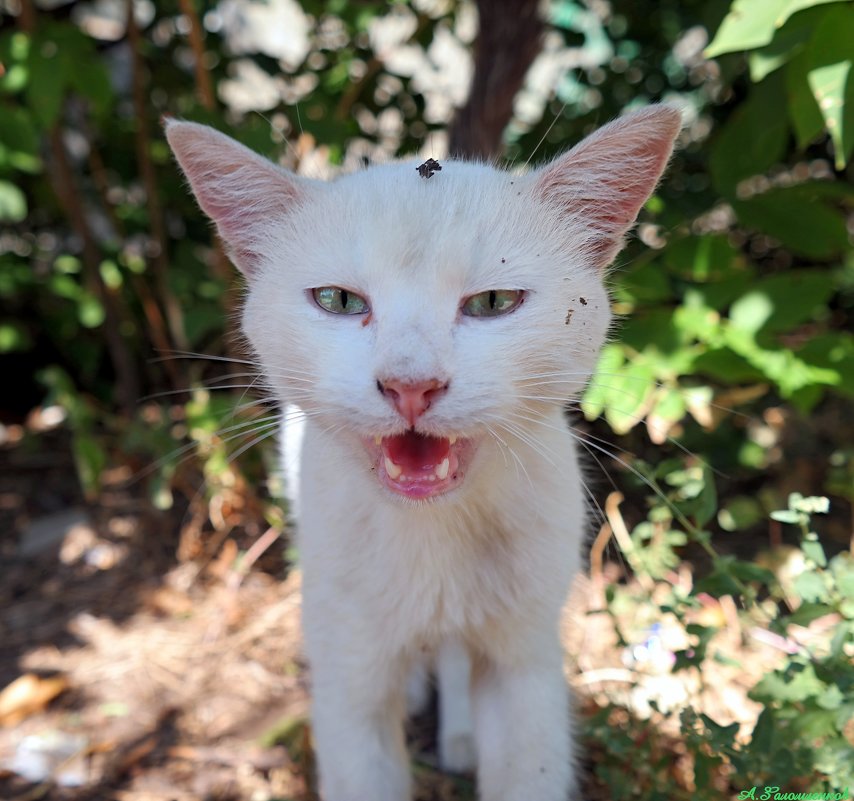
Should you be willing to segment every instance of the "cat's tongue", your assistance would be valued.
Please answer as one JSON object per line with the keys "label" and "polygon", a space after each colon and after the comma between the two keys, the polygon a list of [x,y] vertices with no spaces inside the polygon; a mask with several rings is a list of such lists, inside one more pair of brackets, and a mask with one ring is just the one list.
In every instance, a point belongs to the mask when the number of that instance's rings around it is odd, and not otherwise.
{"label": "cat's tongue", "polygon": [[382,454],[382,468],[385,474],[386,484],[393,490],[409,497],[422,498],[441,493],[449,488],[458,465],[458,459],[453,449],[451,439],[434,437],[409,431],[404,434],[383,438],[380,443]]}

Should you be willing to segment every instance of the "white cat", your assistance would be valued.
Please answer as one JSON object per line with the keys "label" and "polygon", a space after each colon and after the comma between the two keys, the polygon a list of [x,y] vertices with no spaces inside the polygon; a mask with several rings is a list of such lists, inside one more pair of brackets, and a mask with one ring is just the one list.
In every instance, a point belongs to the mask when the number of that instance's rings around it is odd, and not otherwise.
{"label": "white cat", "polygon": [[667,163],[681,118],[673,108],[650,107],[611,123],[553,162],[524,176],[484,165],[447,161],[428,178],[410,161],[375,167],[325,183],[297,177],[210,128],[186,122],[167,121],[166,135],[203,210],[212,218],[248,283],[243,329],[281,403],[296,403],[307,417],[301,472],[299,538],[304,590],[303,622],[313,681],[313,722],[324,801],[407,801],[412,791],[403,733],[407,676],[431,659],[440,681],[440,758],[448,770],[475,768],[482,801],[566,801],[573,783],[573,735],[557,625],[585,534],[585,503],[574,441],[564,421],[563,407],[586,385],[609,327],[610,311],[602,276]]}

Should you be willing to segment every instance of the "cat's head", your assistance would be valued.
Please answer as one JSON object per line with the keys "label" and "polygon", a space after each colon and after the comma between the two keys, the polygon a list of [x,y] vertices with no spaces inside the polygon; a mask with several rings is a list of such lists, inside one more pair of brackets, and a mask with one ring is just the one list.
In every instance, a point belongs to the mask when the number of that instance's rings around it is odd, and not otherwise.
{"label": "cat's head", "polygon": [[607,125],[555,161],[521,176],[478,164],[446,161],[428,178],[410,160],[374,167],[326,183],[297,177],[210,128],[187,122],[167,121],[166,135],[203,210],[212,218],[249,287],[243,314],[243,328],[279,398],[298,405],[394,494],[411,499],[433,498],[467,486],[467,473],[478,468],[478,452],[525,445],[534,430],[583,388],[591,373],[611,319],[603,275],[664,169],[680,126],[680,113],[668,107],[650,107]]}

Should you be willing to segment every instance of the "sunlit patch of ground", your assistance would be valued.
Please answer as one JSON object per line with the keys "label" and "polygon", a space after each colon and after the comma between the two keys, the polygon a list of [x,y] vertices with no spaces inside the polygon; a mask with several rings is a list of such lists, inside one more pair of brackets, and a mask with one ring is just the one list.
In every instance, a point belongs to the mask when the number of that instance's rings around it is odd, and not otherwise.
{"label": "sunlit patch of ground", "polygon": [[[309,683],[301,651],[299,573],[283,566],[239,572],[238,549],[230,535],[194,560],[176,560],[178,518],[153,512],[133,493],[112,487],[98,505],[86,507],[67,485],[68,467],[59,445],[50,462],[64,469],[28,471],[20,460],[44,460],[45,454],[2,452],[6,524],[0,536],[4,567],[0,579],[0,688],[16,687],[0,693],[0,798],[18,801],[26,799],[152,801],[208,799],[313,801],[314,774],[308,713]],[[749,732],[760,708],[746,697],[748,688],[783,659],[787,645],[731,605],[710,598],[697,609],[695,622],[718,628],[711,645],[720,658],[705,660],[703,670],[671,671],[674,652],[692,645],[683,623],[659,611],[674,586],[690,591],[692,574],[684,564],[663,582],[625,582],[620,566],[607,560],[577,587],[564,622],[568,680],[575,689],[579,716],[586,720],[606,706],[614,708],[613,726],[646,720],[659,748],[669,751],[688,791],[693,780],[691,763],[680,744],[679,711],[688,704],[725,724],[736,721]],[[436,769],[434,716],[428,714],[408,727],[419,801],[456,801],[474,798],[471,778],[442,776]],[[593,772],[603,746],[589,745],[584,776],[584,798],[608,798]],[[605,610],[605,585],[621,581],[620,602]],[[57,507],[48,513],[33,502],[47,492]],[[619,644],[615,622],[629,645]],[[19,704],[4,710],[4,697]]]}

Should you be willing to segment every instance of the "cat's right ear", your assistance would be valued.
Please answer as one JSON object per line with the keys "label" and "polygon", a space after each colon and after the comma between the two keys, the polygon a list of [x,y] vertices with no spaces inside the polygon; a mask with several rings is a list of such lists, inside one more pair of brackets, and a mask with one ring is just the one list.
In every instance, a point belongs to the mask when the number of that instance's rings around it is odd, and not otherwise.
{"label": "cat's right ear", "polygon": [[584,255],[592,266],[601,269],[609,265],[622,246],[624,236],[633,224],[640,209],[654,189],[671,155],[675,140],[681,129],[681,114],[677,109],[664,105],[653,105],[625,116],[602,127],[568,152],[534,174],[537,195],[556,211],[556,224],[574,231],[574,250]]}
{"label": "cat's right ear", "polygon": [[227,136],[205,125],[166,118],[164,122],[166,138],[189,183],[202,210],[214,221],[234,263],[250,279],[261,261],[264,239],[277,219],[283,219],[302,199],[307,188],[306,183]]}

